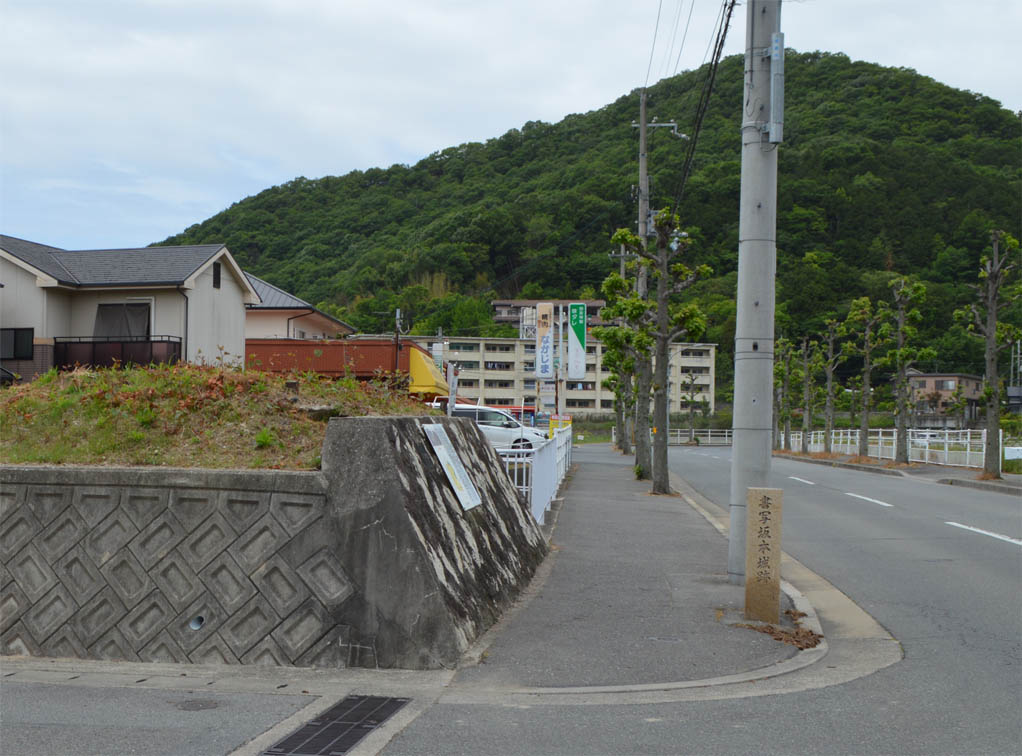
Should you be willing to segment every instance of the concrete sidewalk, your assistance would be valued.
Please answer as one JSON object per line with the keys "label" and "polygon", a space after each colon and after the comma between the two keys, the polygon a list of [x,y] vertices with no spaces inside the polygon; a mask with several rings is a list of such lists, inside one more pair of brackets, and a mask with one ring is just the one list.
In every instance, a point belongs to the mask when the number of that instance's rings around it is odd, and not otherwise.
{"label": "concrete sidewalk", "polygon": [[649,482],[634,480],[631,461],[605,445],[575,447],[573,458],[576,468],[565,488],[552,543],[548,577],[524,606],[482,640],[481,663],[461,669],[454,685],[475,686],[557,687],[629,685],[687,681],[733,674],[771,665],[795,655],[797,649],[757,632],[728,624],[740,620],[745,590],[727,582],[727,540],[680,496],[651,496]]}

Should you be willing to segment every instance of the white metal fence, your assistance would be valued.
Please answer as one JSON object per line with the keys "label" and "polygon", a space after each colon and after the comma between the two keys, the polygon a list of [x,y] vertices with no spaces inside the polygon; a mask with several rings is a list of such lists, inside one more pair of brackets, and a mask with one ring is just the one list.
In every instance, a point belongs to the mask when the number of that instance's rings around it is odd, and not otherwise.
{"label": "white metal fence", "polygon": [[[909,461],[931,464],[982,468],[984,464],[986,430],[908,430]],[[868,456],[880,459],[896,459],[897,429],[875,429],[868,432]],[[832,432],[831,451],[840,454],[858,454],[859,430],[836,430]],[[808,452],[824,452],[825,431],[813,431],[808,438]],[[802,451],[802,432],[796,431],[791,433],[791,451]],[[1003,431],[1001,431],[1001,440],[1003,449]]]}
{"label": "white metal fence", "polygon": [[571,465],[572,431],[570,427],[555,430],[554,437],[543,444],[530,449],[496,449],[502,458],[509,476],[515,486],[529,503],[532,514],[539,524],[544,524],[546,515],[562,481]]}
{"label": "white metal fence", "polygon": [[[668,445],[683,445],[689,443],[693,440],[700,445],[723,446],[728,446],[732,444],[732,429],[696,429],[693,436],[688,428],[669,429]],[[611,428],[611,442],[616,444],[616,427]]]}

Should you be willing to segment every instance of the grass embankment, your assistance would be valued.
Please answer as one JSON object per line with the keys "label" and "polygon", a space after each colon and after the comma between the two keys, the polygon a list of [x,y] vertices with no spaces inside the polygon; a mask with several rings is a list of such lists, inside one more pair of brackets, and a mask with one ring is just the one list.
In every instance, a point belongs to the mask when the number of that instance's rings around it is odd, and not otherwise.
{"label": "grass embankment", "polygon": [[[325,380],[312,375],[279,376],[257,371],[179,363],[178,365],[50,372],[33,382],[0,390],[0,463],[41,464],[148,465],[213,468],[317,469],[327,422],[312,418],[302,406],[330,406],[330,414],[344,416],[431,414],[430,410],[411,398],[403,388],[382,380],[364,384],[353,379]],[[297,405],[285,388],[285,379],[297,379],[300,399]]]}

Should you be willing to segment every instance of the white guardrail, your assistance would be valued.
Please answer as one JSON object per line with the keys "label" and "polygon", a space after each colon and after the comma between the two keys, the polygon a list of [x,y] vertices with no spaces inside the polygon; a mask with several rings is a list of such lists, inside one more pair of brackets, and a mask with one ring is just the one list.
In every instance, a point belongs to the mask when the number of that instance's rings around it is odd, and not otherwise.
{"label": "white guardrail", "polygon": [[[723,446],[728,446],[732,444],[732,429],[698,429],[691,431],[686,428],[669,430],[668,445],[683,445],[691,443],[700,445]],[[616,427],[611,427],[611,442],[616,444]]]}
{"label": "white guardrail", "polygon": [[[909,458],[911,462],[977,468],[984,468],[986,430],[925,430],[909,429]],[[897,429],[873,429],[868,434],[868,457],[895,460]],[[831,452],[838,454],[858,454],[859,429],[832,431]],[[695,430],[693,439],[700,445],[732,445],[732,430]],[[668,445],[681,445],[691,443],[693,437],[689,429],[670,429]],[[809,436],[807,452],[823,452],[825,431],[812,431]],[[1004,447],[1003,431],[999,432],[1004,459],[1022,458],[1022,447]],[[790,451],[802,452],[802,431],[791,431],[790,436]],[[616,442],[616,429],[612,429],[612,442]]]}
{"label": "white guardrail", "polygon": [[[918,430],[910,429],[908,441],[909,461],[929,464],[984,468],[986,430]],[[868,432],[868,457],[895,460],[896,453],[897,431],[893,429],[876,429]],[[835,430],[832,435],[831,451],[840,454],[858,454],[859,430]],[[823,452],[825,431],[810,432],[808,443],[808,452]],[[791,432],[791,450],[802,451],[802,432]],[[1001,448],[1003,448],[1003,431],[1000,431]]]}
{"label": "white guardrail", "polygon": [[564,477],[571,466],[572,431],[571,426],[554,430],[554,437],[541,445],[530,449],[509,448],[496,450],[503,460],[510,479],[523,497],[529,502],[531,511],[537,523],[541,525],[545,524],[545,517]]}

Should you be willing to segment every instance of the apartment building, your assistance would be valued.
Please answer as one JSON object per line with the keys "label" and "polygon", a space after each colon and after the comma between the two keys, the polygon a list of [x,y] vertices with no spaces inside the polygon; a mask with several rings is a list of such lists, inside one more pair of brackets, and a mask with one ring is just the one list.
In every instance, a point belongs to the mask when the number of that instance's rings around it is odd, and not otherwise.
{"label": "apartment building", "polygon": [[[447,362],[454,362],[459,367],[458,400],[475,403],[481,398],[482,404],[500,407],[533,406],[544,412],[554,412],[555,382],[535,378],[535,340],[515,338],[446,337],[442,340],[435,337],[408,337]],[[671,346],[669,371],[671,412],[688,411],[690,401],[714,411],[715,370],[715,344],[678,343]],[[590,339],[587,344],[586,373],[581,380],[562,380],[560,384],[564,410],[573,415],[608,414],[614,412],[614,394],[601,385],[610,372],[602,366],[603,345]]]}

